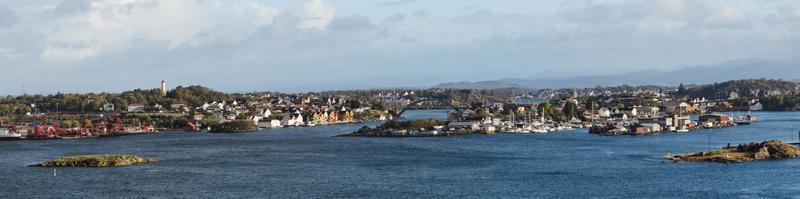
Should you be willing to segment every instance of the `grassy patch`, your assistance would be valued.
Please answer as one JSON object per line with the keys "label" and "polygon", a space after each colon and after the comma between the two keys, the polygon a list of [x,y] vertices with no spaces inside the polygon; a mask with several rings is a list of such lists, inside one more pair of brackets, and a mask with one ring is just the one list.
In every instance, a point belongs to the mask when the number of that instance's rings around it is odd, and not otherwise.
{"label": "grassy patch", "polygon": [[142,157],[130,155],[87,155],[83,156],[72,156],[64,157],[34,165],[31,166],[42,167],[114,167],[127,166],[146,163],[156,162],[157,160],[149,158]]}

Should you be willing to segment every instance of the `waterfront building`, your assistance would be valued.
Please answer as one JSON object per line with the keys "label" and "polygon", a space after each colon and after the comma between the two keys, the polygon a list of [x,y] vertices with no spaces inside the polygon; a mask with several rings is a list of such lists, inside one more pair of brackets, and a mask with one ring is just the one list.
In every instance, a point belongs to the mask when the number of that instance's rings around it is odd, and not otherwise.
{"label": "waterfront building", "polygon": [[466,121],[464,122],[451,122],[448,124],[448,128],[455,129],[464,129],[473,130],[475,131],[480,130],[480,122],[478,121]]}
{"label": "waterfront building", "polygon": [[284,116],[281,122],[281,125],[284,126],[300,126],[304,124],[304,122],[302,114],[296,113],[291,113],[293,114],[288,114]]}
{"label": "waterfront building", "polygon": [[708,115],[703,115],[699,116],[699,121],[704,123],[709,122],[720,122],[718,123],[726,122],[730,121],[730,117],[728,115],[722,114],[706,114]]}

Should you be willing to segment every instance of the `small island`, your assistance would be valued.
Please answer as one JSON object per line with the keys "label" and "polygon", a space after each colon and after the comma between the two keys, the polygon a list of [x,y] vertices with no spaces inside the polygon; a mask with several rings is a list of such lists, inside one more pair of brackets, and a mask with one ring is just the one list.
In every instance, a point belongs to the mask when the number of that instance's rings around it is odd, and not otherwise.
{"label": "small island", "polygon": [[233,121],[224,122],[219,124],[211,125],[211,128],[209,132],[214,133],[240,133],[258,131],[258,126],[251,121],[243,120],[235,120]]}
{"label": "small island", "polygon": [[361,128],[357,131],[343,136],[370,137],[427,137],[442,136],[465,135],[476,133],[475,130],[462,128],[445,130],[446,122],[436,119],[422,119],[420,120],[398,121],[391,120],[379,126],[372,128],[365,126]]}
{"label": "small island", "polygon": [[768,160],[791,158],[795,158],[800,156],[800,151],[796,146],[777,140],[772,140],[759,143],[754,142],[747,144],[743,144],[736,147],[727,146],[720,150],[673,156],[669,155],[664,158],[676,162],[709,162],[732,163],[738,163],[751,161]]}
{"label": "small island", "polygon": [[30,166],[39,167],[117,167],[148,163],[157,162],[155,159],[131,155],[86,155],[84,156],[72,156],[64,157],[34,165]]}

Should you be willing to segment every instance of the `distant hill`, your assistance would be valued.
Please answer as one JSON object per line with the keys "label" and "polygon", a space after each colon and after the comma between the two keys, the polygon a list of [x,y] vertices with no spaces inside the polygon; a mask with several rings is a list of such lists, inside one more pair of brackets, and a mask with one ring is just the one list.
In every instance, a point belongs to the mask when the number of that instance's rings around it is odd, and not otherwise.
{"label": "distant hill", "polygon": [[774,79],[796,80],[800,79],[800,59],[779,60],[765,59],[748,59],[731,61],[709,66],[698,66],[669,71],[650,70],[633,72],[616,75],[583,76],[571,77],[524,79],[512,78],[493,81],[445,83],[435,86],[442,88],[467,88],[482,89],[514,87],[534,89],[543,88],[582,88],[600,86],[639,85],[656,85],[675,86],[682,83],[687,84],[706,84],[731,80],[746,79],[757,79],[761,78]]}
{"label": "distant hill", "polygon": [[497,81],[490,81],[470,82],[466,81],[449,83],[445,83],[435,86],[438,88],[454,88],[461,89],[465,88],[470,89],[486,89],[509,88],[524,88],[524,86],[518,85],[514,83],[508,82],[504,80]]}
{"label": "distant hill", "polygon": [[793,94],[798,91],[798,83],[791,81],[763,79],[748,79],[746,80],[736,80],[690,87],[683,93],[684,95],[695,98],[703,97],[709,99],[747,98],[755,98],[772,96],[776,95]]}

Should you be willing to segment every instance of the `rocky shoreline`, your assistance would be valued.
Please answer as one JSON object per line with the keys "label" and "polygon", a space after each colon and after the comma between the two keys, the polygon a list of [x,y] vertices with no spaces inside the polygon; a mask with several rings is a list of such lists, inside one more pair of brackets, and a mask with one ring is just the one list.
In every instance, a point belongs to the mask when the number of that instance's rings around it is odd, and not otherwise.
{"label": "rocky shoreline", "polygon": [[30,166],[37,167],[117,167],[135,165],[140,164],[157,162],[156,159],[149,158],[131,155],[87,155],[83,156],[71,156],[63,157]]}
{"label": "rocky shoreline", "polygon": [[224,123],[213,125],[211,126],[210,133],[239,133],[254,132],[259,130],[257,125],[255,125],[252,121],[242,120],[236,120],[234,121],[224,122]]}
{"label": "rocky shoreline", "polygon": [[694,153],[690,154],[686,153],[682,155],[668,155],[665,159],[675,162],[708,162],[731,163],[738,163],[754,161],[771,160],[794,158],[800,157],[800,151],[795,145],[784,143],[778,140],[772,140],[759,143],[754,142],[747,144],[742,144],[736,147],[727,146],[720,150]]}

